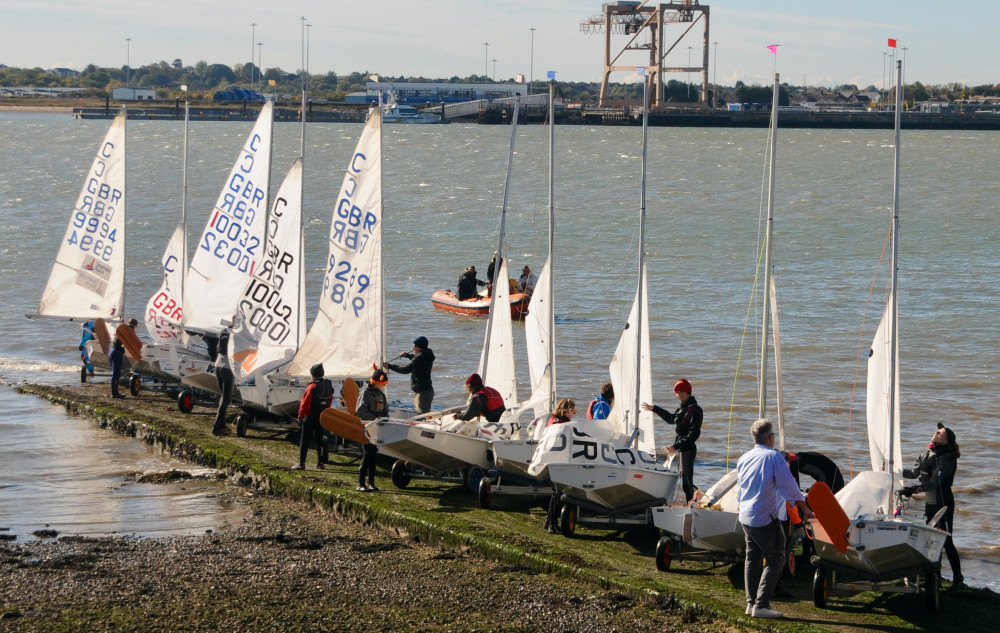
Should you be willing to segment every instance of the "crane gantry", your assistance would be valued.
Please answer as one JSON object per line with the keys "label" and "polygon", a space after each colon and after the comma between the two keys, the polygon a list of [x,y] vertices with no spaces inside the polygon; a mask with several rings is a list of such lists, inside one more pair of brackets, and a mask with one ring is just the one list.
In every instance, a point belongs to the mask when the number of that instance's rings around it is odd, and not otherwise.
{"label": "crane gantry", "polygon": [[[603,12],[592,16],[579,24],[583,33],[601,34],[605,35],[605,57],[600,96],[600,106],[607,105],[607,93],[611,72],[633,72],[644,67],[650,86],[651,106],[660,106],[664,96],[663,73],[701,72],[701,88],[698,104],[702,107],[707,106],[708,86],[709,32],[709,6],[699,4],[698,0],[679,0],[675,2],[652,4],[647,0],[619,0],[603,3],[602,8]],[[703,23],[701,66],[664,66],[663,61],[699,23]],[[643,66],[621,64],[623,54],[648,50],[648,64]],[[684,27],[671,44],[666,43],[665,28],[673,25]],[[612,57],[612,35],[629,37],[623,47]],[[648,32],[648,41],[642,42],[639,37]]]}

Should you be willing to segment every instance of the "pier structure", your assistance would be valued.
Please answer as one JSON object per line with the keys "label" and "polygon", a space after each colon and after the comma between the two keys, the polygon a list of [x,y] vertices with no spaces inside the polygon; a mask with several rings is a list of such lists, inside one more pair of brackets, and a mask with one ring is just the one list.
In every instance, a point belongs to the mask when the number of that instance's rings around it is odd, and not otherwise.
{"label": "pier structure", "polygon": [[[602,12],[581,22],[580,29],[585,33],[604,34],[605,52],[599,106],[641,105],[637,103],[612,102],[607,98],[611,72],[635,72],[641,68],[646,70],[647,80],[650,84],[651,107],[661,106],[665,98],[663,75],[667,73],[685,73],[698,72],[701,76],[701,91],[697,102],[686,104],[693,108],[704,109],[708,108],[709,22],[709,7],[696,0],[678,0],[674,2],[653,4],[646,0],[614,0],[602,4]],[[689,46],[688,66],[664,66],[664,60],[671,53],[678,50],[683,41],[692,41],[696,35],[695,26],[702,25],[699,65],[692,65],[691,54],[695,47]],[[648,52],[648,63],[644,65],[626,65],[622,59],[625,54],[634,54],[641,51]],[[629,37],[623,46],[612,57],[612,35]],[[671,27],[671,38],[667,39],[666,30]]]}

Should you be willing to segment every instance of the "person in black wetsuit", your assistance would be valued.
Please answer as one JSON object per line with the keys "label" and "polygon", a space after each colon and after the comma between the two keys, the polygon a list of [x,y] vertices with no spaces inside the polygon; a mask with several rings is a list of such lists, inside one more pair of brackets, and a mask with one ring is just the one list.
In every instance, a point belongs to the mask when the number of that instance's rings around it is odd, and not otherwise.
{"label": "person in black wetsuit", "polygon": [[410,363],[406,365],[397,365],[387,362],[383,363],[383,368],[404,374],[410,374],[410,386],[414,396],[414,406],[418,414],[426,413],[430,411],[434,395],[431,377],[431,372],[435,358],[433,351],[428,346],[428,338],[419,335],[413,342],[413,353],[404,352],[399,356],[409,359]]}
{"label": "person in black wetsuit", "polygon": [[703,411],[691,392],[692,388],[690,381],[683,379],[674,384],[674,393],[680,403],[679,407],[672,413],[660,407],[645,403],[641,405],[643,410],[652,411],[669,424],[675,425],[676,438],[673,444],[667,447],[668,453],[679,453],[681,461],[682,484],[687,503],[693,499],[697,489],[693,482],[693,466],[697,452],[696,442],[700,436],[703,418]]}
{"label": "person in black wetsuit", "polygon": [[486,286],[487,282],[478,280],[475,266],[469,266],[459,278],[457,285],[456,296],[460,301],[477,298],[478,296],[478,288],[482,286]]}
{"label": "person in black wetsuit", "polygon": [[908,496],[918,492],[923,492],[925,496],[925,516],[930,520],[943,507],[947,507],[945,514],[934,526],[949,532],[944,547],[953,575],[951,590],[958,590],[965,587],[958,551],[952,539],[955,500],[952,490],[953,482],[960,453],[955,434],[952,430],[939,422],[927,450],[918,457],[913,467],[903,469],[903,477],[913,479],[917,479],[919,483],[903,489],[903,493]]}
{"label": "person in black wetsuit", "polygon": [[212,431],[213,435],[223,435],[229,433],[226,424],[226,415],[228,406],[230,402],[235,380],[230,365],[228,351],[231,329],[226,326],[219,335],[216,348],[215,367],[216,377],[220,392],[218,410]]}
{"label": "person in black wetsuit", "polygon": [[125,398],[125,396],[119,392],[120,381],[120,377],[124,359],[124,346],[121,340],[116,337],[113,343],[112,350],[108,355],[111,366],[111,392],[113,398]]}
{"label": "person in black wetsuit", "polygon": [[299,461],[293,470],[305,470],[305,463],[310,441],[315,441],[317,449],[317,469],[323,470],[328,457],[327,447],[323,437],[323,430],[320,423],[320,417],[323,411],[332,406],[335,389],[331,381],[325,378],[324,366],[320,363],[310,367],[310,373],[313,379],[306,388],[300,403],[298,417],[301,427]]}

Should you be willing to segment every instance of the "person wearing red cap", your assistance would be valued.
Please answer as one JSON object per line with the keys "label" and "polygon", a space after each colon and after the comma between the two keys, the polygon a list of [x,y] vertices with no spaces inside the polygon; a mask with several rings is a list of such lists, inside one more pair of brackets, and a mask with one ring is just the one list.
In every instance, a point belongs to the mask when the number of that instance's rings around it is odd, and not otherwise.
{"label": "person wearing red cap", "polygon": [[700,436],[704,412],[692,394],[692,385],[687,379],[681,379],[674,384],[674,393],[680,403],[679,407],[672,413],[661,407],[642,402],[642,410],[652,411],[667,423],[675,425],[675,441],[667,449],[669,453],[679,453],[681,460],[682,485],[687,503],[692,500],[697,489],[693,482],[693,468],[696,455],[696,442]]}
{"label": "person wearing red cap", "polygon": [[[384,370],[376,368],[369,382],[359,394],[356,409],[356,415],[362,420],[368,421],[386,417],[388,413],[388,407],[387,398],[384,390],[388,382],[388,376]],[[359,482],[357,490],[362,492],[366,491],[370,492],[380,490],[375,484],[376,461],[378,449],[376,445],[372,443],[362,444],[363,455],[359,471]]]}
{"label": "person wearing red cap", "polygon": [[480,416],[484,417],[488,422],[498,422],[506,409],[503,398],[497,390],[490,387],[485,386],[482,379],[478,373],[472,373],[466,381],[465,388],[470,395],[466,409],[463,413],[456,414],[455,418],[460,420],[467,421]]}
{"label": "person wearing red cap", "polygon": [[952,539],[955,500],[952,491],[952,487],[960,452],[954,431],[939,422],[927,450],[918,457],[913,467],[903,469],[903,477],[911,479],[917,479],[919,484],[905,487],[902,494],[909,496],[917,492],[923,492],[925,496],[925,515],[929,520],[943,507],[947,507],[945,514],[934,526],[949,532],[944,547],[953,575],[951,590],[959,590],[965,587],[958,551]]}

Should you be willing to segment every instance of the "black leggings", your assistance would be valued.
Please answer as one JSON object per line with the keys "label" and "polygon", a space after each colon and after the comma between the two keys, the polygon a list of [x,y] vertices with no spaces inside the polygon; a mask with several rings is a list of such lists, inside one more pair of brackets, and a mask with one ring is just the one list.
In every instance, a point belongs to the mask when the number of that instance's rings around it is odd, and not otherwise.
{"label": "black leggings", "polygon": [[303,422],[300,437],[299,465],[305,466],[305,462],[310,444],[310,441],[314,441],[317,448],[318,460],[318,464],[324,464],[327,460],[327,455],[326,446],[323,436],[323,430],[318,420],[311,420],[307,417]]}
{"label": "black leggings", "polygon": [[[935,526],[950,533],[944,544],[944,549],[952,571],[953,579],[953,583],[964,580],[961,570],[960,560],[958,552],[951,535],[953,531],[953,522],[954,508],[952,503],[948,508],[944,516]],[[933,517],[943,506],[939,504],[927,504],[925,507],[925,516],[929,519]]]}
{"label": "black leggings", "polygon": [[696,489],[697,489],[693,483],[693,473],[694,463],[697,451],[695,447],[689,450],[678,451],[681,461],[681,473],[683,490],[686,498],[686,502],[690,502],[694,496]]}
{"label": "black leggings", "polygon": [[364,487],[366,477],[370,484],[374,485],[376,468],[376,458],[378,451],[377,445],[369,443],[362,445],[363,453],[361,464],[359,470],[359,485]]}

